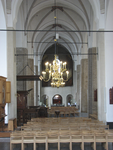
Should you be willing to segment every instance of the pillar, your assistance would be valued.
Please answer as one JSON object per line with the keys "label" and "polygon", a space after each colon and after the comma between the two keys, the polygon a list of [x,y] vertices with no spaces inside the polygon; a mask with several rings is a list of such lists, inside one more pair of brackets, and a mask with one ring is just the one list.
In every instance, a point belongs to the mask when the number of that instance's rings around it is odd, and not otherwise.
{"label": "pillar", "polygon": [[81,104],[80,99],[81,101],[80,92],[81,94],[80,90],[81,90],[80,86],[81,88],[80,83],[80,78],[81,80],[80,75],[80,65],[77,65],[77,105],[79,109],[81,109],[80,104]]}
{"label": "pillar", "polygon": [[[40,104],[41,94],[41,83],[42,82],[38,81],[38,99],[39,97],[38,102],[38,106]],[[39,56],[38,58],[38,75],[42,74],[41,73],[41,62]]]}
{"label": "pillar", "polygon": [[[26,81],[26,90],[28,90],[32,89],[29,93],[27,97],[27,105],[30,106],[34,106],[34,81]],[[34,75],[34,59],[30,59],[29,57],[28,61],[27,74],[28,75]]]}
{"label": "pillar", "polygon": [[81,112],[87,113],[87,100],[88,96],[87,98],[88,86],[88,59],[82,59],[81,62]]}
{"label": "pillar", "polygon": [[105,94],[105,49],[104,38],[104,34],[106,33],[102,32],[98,32],[100,33],[97,33],[97,40],[98,50],[97,65],[97,77],[98,93],[98,119],[101,121],[106,121],[106,109]]}
{"label": "pillar", "polygon": [[[19,75],[27,75],[27,69],[26,71],[27,67],[27,62],[28,58],[27,53],[28,55],[28,50],[25,48],[16,48],[16,54],[18,54],[16,57],[16,68],[17,72],[16,70],[18,76]],[[26,89],[26,81],[17,81],[17,91],[25,91]],[[22,55],[22,54],[26,54],[27,55]]]}
{"label": "pillar", "polygon": [[[7,77],[10,82],[11,80],[11,104],[10,102],[8,107],[9,109],[8,115],[8,119],[13,118],[17,118],[17,101],[16,92],[17,94],[16,85],[16,59],[15,55],[16,51],[15,52],[16,48],[15,49],[16,45],[15,47],[16,40],[15,42],[16,38],[15,32],[7,32]],[[13,28],[9,28],[7,29],[12,29],[13,31]]]}
{"label": "pillar", "polygon": [[[34,81],[34,106],[37,106],[38,98],[38,81]],[[34,67],[34,71],[36,74],[37,76],[38,72],[38,66],[35,65]]]}
{"label": "pillar", "polygon": [[96,89],[97,91],[97,58],[96,51],[96,47],[92,48],[89,48],[88,53],[89,53],[88,58],[88,113],[91,114],[97,114],[97,101],[93,101],[95,100],[94,97],[94,93]]}

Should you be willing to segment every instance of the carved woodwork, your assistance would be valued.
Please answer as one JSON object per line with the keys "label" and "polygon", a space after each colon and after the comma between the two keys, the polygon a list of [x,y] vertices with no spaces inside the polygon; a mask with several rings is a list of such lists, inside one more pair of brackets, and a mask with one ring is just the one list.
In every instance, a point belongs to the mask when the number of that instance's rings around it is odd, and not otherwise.
{"label": "carved woodwork", "polygon": [[0,77],[0,104],[5,104],[6,102],[6,78],[1,76]]}
{"label": "carved woodwork", "polygon": [[35,81],[40,80],[40,75],[21,75],[17,76],[17,81]]}
{"label": "carved woodwork", "polygon": [[4,120],[5,116],[5,111],[6,97],[6,78],[1,76],[0,77],[0,129],[1,127],[3,131],[4,123],[4,122],[5,118]]}
{"label": "carved woodwork", "polygon": [[27,106],[27,91],[17,91],[17,109],[25,109]]}

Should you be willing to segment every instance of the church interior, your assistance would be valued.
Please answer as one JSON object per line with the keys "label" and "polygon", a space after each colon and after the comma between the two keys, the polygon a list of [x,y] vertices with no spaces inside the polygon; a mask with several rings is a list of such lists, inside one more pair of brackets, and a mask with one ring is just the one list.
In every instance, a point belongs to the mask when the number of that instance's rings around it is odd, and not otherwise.
{"label": "church interior", "polygon": [[75,149],[80,150],[113,150],[113,81],[112,60],[113,34],[113,21],[112,17],[113,11],[113,0],[0,0],[0,41],[1,45],[0,52],[0,147],[4,150],[44,150],[42,149],[49,150],[71,150]]}

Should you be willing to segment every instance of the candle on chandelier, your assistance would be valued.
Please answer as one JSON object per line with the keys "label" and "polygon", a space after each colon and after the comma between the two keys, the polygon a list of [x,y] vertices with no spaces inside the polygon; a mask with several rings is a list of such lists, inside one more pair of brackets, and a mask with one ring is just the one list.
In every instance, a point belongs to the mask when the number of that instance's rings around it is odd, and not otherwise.
{"label": "candle on chandelier", "polygon": [[51,71],[49,71],[49,79],[51,76]]}
{"label": "candle on chandelier", "polygon": [[45,78],[46,72],[43,71],[42,73],[44,78]]}
{"label": "candle on chandelier", "polygon": [[64,64],[63,62],[63,70],[64,68],[65,62]]}
{"label": "candle on chandelier", "polygon": [[50,68],[51,71],[51,64],[49,64]]}
{"label": "candle on chandelier", "polygon": [[70,71],[66,71],[67,77],[68,79],[69,72]]}
{"label": "candle on chandelier", "polygon": [[61,79],[63,74],[61,71]]}
{"label": "candle on chandelier", "polygon": [[50,63],[46,62],[45,65],[46,65],[46,69],[48,69],[48,64]]}
{"label": "candle on chandelier", "polygon": [[53,76],[54,72],[53,74],[52,72],[52,78]]}
{"label": "candle on chandelier", "polygon": [[62,61],[60,63],[61,65],[61,69],[62,67]]}
{"label": "candle on chandelier", "polygon": [[68,79],[69,72],[70,71],[66,71],[67,77]]}
{"label": "candle on chandelier", "polygon": [[66,68],[66,62],[63,64],[65,64],[64,67],[65,70]]}

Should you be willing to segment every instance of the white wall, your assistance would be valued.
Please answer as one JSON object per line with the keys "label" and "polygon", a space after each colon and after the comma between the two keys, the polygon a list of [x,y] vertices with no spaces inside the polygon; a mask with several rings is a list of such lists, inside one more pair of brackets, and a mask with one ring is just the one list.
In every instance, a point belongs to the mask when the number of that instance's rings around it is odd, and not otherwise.
{"label": "white wall", "polygon": [[[107,105],[106,109],[107,113],[106,114],[106,121],[109,122],[113,122],[113,104],[110,104],[109,101],[109,89],[113,87],[113,32],[109,32],[111,33],[105,33],[105,70],[106,76],[105,74],[106,80],[106,107]],[[110,0],[109,3],[107,11],[106,20],[106,30],[113,30],[113,21],[112,17],[113,11],[113,0]]]}
{"label": "white wall", "polygon": [[[0,31],[0,76],[8,77],[7,76],[7,33],[3,31]],[[0,20],[3,20],[1,21],[0,22],[0,29],[6,29],[6,22],[3,8],[2,3],[0,0]]]}

